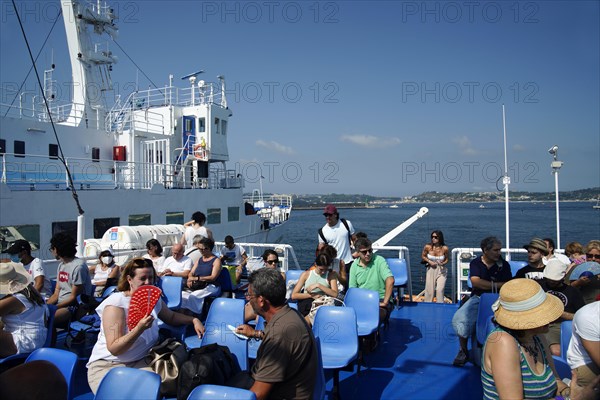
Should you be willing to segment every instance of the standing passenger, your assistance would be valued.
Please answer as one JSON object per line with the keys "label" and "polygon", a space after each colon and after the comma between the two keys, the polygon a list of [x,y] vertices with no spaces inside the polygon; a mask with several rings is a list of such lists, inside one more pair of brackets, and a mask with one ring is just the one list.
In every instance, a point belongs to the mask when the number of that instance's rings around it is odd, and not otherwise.
{"label": "standing passenger", "polygon": [[327,243],[335,248],[340,259],[345,262],[346,274],[349,271],[353,261],[351,246],[352,236],[355,232],[353,225],[350,221],[342,218],[340,220],[338,211],[336,207],[332,205],[327,205],[324,210],[323,214],[326,219],[326,223],[319,231],[319,243]]}
{"label": "standing passenger", "polygon": [[427,265],[425,292],[425,302],[432,302],[435,290],[437,304],[444,304],[444,289],[447,277],[447,269],[445,266],[448,262],[448,248],[445,244],[443,234],[440,230],[436,230],[431,233],[431,242],[425,245],[422,254],[422,260]]}
{"label": "standing passenger", "polygon": [[193,238],[198,235],[209,238],[214,240],[213,238],[212,231],[204,226],[206,221],[206,217],[204,213],[198,211],[192,214],[192,220],[185,223],[184,226],[186,228],[181,240],[181,244],[185,246],[185,251],[193,249]]}

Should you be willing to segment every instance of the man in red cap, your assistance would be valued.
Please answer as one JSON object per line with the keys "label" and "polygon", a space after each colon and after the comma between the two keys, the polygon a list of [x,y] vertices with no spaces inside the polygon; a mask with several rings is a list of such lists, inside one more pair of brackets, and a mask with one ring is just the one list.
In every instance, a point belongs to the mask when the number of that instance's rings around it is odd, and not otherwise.
{"label": "man in red cap", "polygon": [[355,231],[350,221],[339,217],[339,214],[336,207],[330,204],[325,207],[323,214],[326,219],[326,223],[319,231],[319,243],[325,243],[334,247],[337,251],[337,257],[345,263],[347,277],[349,275],[349,270],[353,260],[351,246],[352,235],[354,235]]}

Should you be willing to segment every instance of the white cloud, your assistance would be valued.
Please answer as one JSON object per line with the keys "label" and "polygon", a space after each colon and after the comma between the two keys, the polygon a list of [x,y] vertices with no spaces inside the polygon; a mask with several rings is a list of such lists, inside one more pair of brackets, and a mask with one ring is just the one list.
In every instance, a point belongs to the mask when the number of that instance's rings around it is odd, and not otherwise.
{"label": "white cloud", "polygon": [[514,146],[513,144],[513,150],[516,152],[524,152],[526,150],[524,146],[519,144],[515,144]]}
{"label": "white cloud", "polygon": [[461,154],[466,155],[476,155],[478,152],[473,147],[470,140],[467,136],[463,135],[463,136],[453,138],[452,141],[456,144],[457,144],[461,152]]}
{"label": "white cloud", "polygon": [[376,148],[383,148],[391,146],[395,146],[401,143],[401,139],[394,137],[379,137],[371,135],[343,135],[340,137],[340,141],[352,143],[360,146]]}
{"label": "white cloud", "polygon": [[283,154],[294,154],[294,150],[290,147],[286,146],[274,141],[268,141],[268,142],[261,140],[257,140],[256,145],[260,146],[272,151]]}

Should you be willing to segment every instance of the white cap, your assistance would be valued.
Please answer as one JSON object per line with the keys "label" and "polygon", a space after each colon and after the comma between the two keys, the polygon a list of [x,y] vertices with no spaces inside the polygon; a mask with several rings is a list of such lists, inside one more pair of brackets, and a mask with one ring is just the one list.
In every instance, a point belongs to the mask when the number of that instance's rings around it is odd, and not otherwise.
{"label": "white cap", "polygon": [[551,258],[548,262],[544,269],[544,277],[551,280],[556,281],[560,281],[564,279],[568,266],[564,263],[556,258]]}

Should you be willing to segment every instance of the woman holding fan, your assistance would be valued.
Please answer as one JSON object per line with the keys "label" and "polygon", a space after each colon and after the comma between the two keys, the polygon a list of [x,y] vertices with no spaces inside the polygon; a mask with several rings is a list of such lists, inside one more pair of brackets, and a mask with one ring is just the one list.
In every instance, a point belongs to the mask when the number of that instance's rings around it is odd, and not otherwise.
{"label": "woman holding fan", "polygon": [[[160,293],[154,293],[158,289],[150,285],[154,285],[156,274],[154,268],[149,260],[141,258],[134,258],[124,268],[118,284],[118,292],[113,293],[97,307],[96,311],[101,317],[101,330],[87,365],[88,371],[88,382],[92,391],[96,393],[101,380],[111,368],[124,366],[152,371],[146,362],[145,358],[151,347],[157,343],[159,336],[157,318],[170,325],[179,325],[192,324],[199,337],[204,333],[204,325],[196,318],[171,311],[160,298]],[[138,302],[132,302],[132,298],[137,290],[148,285],[148,294]],[[143,315],[139,321],[132,321],[131,314],[138,313],[140,308],[146,307]]]}

